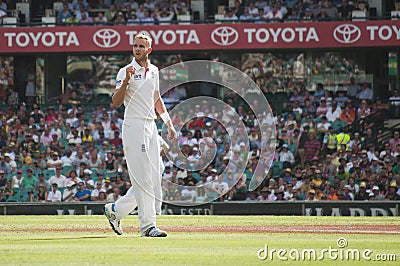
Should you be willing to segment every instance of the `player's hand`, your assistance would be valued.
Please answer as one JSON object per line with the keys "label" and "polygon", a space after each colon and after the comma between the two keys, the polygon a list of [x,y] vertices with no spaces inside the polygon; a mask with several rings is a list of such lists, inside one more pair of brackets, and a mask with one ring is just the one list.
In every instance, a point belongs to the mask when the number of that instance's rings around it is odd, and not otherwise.
{"label": "player's hand", "polygon": [[168,132],[167,139],[170,141],[175,141],[177,138],[177,133],[174,128],[175,127],[172,126],[168,127]]}
{"label": "player's hand", "polygon": [[128,83],[135,73],[135,68],[132,66],[130,66],[126,68],[126,75],[125,82]]}

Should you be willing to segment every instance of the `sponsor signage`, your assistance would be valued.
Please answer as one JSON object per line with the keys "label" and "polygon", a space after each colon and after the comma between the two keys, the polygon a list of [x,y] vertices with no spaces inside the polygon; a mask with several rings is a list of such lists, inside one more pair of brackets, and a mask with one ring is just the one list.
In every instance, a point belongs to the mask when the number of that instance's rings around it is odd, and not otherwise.
{"label": "sponsor signage", "polygon": [[394,20],[385,21],[331,22],[266,23],[264,24],[252,23],[222,24],[212,24],[145,26],[138,27],[126,26],[75,26],[15,28],[0,28],[0,53],[24,53],[28,52],[37,53],[62,52],[105,52],[130,51],[134,40],[134,36],[140,32],[145,32],[152,37],[157,51],[210,50],[233,49],[288,49],[311,48],[339,48],[381,46],[387,47],[400,45],[400,24]]}
{"label": "sponsor signage", "polygon": [[[313,202],[305,201],[299,201],[289,202],[285,201],[279,202],[247,202],[233,201],[231,202],[218,202],[199,204],[187,202],[165,202],[163,205],[163,211],[165,215],[286,215],[309,216],[399,216],[399,209],[400,201],[317,201]],[[74,210],[74,213],[79,215],[86,214],[103,214],[104,208],[104,203],[99,202],[49,203],[45,204],[41,203],[20,203],[9,202],[5,203],[0,203],[0,215],[30,215],[34,214],[41,215],[56,215],[60,213],[68,214],[70,210]]]}

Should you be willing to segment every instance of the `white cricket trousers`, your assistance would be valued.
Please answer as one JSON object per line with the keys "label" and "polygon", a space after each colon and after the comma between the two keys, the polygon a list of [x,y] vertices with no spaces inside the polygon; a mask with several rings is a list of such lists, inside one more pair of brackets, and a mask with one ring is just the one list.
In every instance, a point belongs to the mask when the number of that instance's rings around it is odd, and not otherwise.
{"label": "white cricket trousers", "polygon": [[158,191],[158,185],[161,189],[161,184],[160,165],[160,148],[157,129],[154,120],[146,120],[134,118],[125,118],[123,123],[122,134],[124,153],[127,163],[130,178],[132,186],[125,195],[115,202],[115,213],[117,219],[121,219],[133,211],[137,207],[141,233],[149,228],[156,225],[155,197],[159,198],[162,195],[155,195],[155,186],[157,189],[157,194],[162,194]]}

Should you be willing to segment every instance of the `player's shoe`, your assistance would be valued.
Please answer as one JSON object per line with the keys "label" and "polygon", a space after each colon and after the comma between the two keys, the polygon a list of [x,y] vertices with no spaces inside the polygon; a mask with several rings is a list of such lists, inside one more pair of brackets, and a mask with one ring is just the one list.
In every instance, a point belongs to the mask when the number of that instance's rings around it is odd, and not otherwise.
{"label": "player's shoe", "polygon": [[167,237],[167,232],[156,227],[152,227],[148,229],[143,233],[142,234],[143,237]]}
{"label": "player's shoe", "polygon": [[107,218],[109,222],[111,227],[113,230],[117,235],[121,235],[123,232],[122,228],[120,225],[120,220],[116,219],[115,210],[115,204],[113,203],[109,203],[105,205],[104,210],[105,215]]}

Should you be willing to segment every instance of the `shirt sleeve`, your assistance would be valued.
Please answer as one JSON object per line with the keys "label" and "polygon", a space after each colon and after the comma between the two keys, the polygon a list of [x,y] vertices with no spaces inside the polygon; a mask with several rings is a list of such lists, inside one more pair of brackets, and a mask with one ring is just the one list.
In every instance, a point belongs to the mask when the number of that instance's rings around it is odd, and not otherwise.
{"label": "shirt sleeve", "polygon": [[117,75],[116,82],[116,90],[117,90],[121,87],[124,80],[126,76],[126,74],[125,67],[124,67],[120,69]]}

